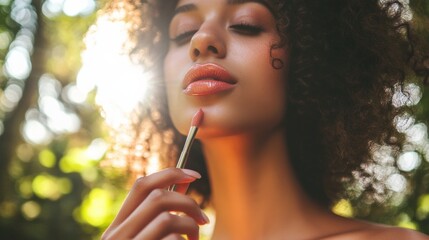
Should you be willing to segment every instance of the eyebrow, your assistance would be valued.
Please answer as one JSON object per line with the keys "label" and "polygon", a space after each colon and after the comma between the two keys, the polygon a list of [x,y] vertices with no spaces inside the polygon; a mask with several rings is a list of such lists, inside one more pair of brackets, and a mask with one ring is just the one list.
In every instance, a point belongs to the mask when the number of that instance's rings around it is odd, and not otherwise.
{"label": "eyebrow", "polygon": [[197,9],[197,6],[194,4],[186,4],[181,6],[180,6],[175,9],[173,13],[173,17],[178,14],[180,13],[189,12]]}
{"label": "eyebrow", "polygon": [[[254,2],[259,3],[265,6],[269,11],[273,13],[273,9],[272,8],[266,1],[262,0],[227,0],[227,4],[230,5],[242,4],[245,3],[250,2]],[[198,9],[196,5],[192,3],[191,4],[187,4],[180,6],[175,9],[173,13],[173,17],[178,14],[188,12],[193,11]]]}
{"label": "eyebrow", "polygon": [[267,2],[263,0],[227,0],[227,3],[230,4],[240,4],[250,2],[254,2],[264,4],[264,5],[268,3]]}

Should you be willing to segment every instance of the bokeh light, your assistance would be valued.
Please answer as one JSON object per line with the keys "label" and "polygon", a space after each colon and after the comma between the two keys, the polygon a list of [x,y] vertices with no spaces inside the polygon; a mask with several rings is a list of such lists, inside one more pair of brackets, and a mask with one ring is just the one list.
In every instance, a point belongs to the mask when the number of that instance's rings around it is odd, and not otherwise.
{"label": "bokeh light", "polygon": [[51,142],[51,141],[53,137],[52,133],[39,121],[35,119],[30,119],[25,122],[22,129],[22,134],[25,140],[30,143],[36,145],[45,145]]}
{"label": "bokeh light", "polygon": [[408,172],[412,171],[419,167],[421,163],[421,159],[418,153],[414,151],[409,151],[407,152],[403,152],[399,157],[397,161],[398,168],[403,171]]}
{"label": "bokeh light", "polygon": [[78,210],[78,217],[85,222],[93,226],[107,226],[111,222],[113,217],[112,210],[114,206],[114,200],[111,192],[104,189],[98,188],[93,188],[90,192],[86,197],[83,202],[81,206]]}
{"label": "bokeh light", "polygon": [[96,4],[94,0],[46,0],[43,5],[42,10],[43,14],[49,18],[55,17],[63,13],[66,15],[71,17],[88,15],[94,12],[95,8],[96,8]]}
{"label": "bokeh light", "polygon": [[11,18],[23,27],[26,28],[32,28],[35,24],[35,20],[37,16],[31,4],[31,1],[25,0],[15,0],[13,3],[12,10],[10,14]]}
{"label": "bokeh light", "polygon": [[429,194],[426,194],[419,197],[418,202],[417,215],[418,219],[425,219],[429,214]]}
{"label": "bokeh light", "polygon": [[401,133],[405,133],[415,122],[415,118],[408,113],[403,113],[405,114],[397,115],[394,120],[394,121],[396,129]]}
{"label": "bokeh light", "polygon": [[386,185],[386,186],[391,190],[398,193],[402,192],[406,189],[407,185],[407,181],[405,177],[402,175],[398,173],[396,173],[391,175],[387,178]]}
{"label": "bokeh light", "polygon": [[11,0],[0,0],[0,5],[7,6],[5,5],[9,5]]}
{"label": "bokeh light", "polygon": [[61,178],[55,177],[46,173],[44,173],[37,176],[33,179],[32,185],[33,191],[37,196],[41,198],[53,200],[57,200],[64,195],[70,193],[72,188],[72,182],[67,178]]}
{"label": "bokeh light", "polygon": [[404,213],[403,213],[399,215],[398,220],[397,226],[410,229],[417,230],[418,230],[417,224],[411,220],[410,216],[408,214]]}
{"label": "bokeh light", "polygon": [[85,169],[87,168],[95,165],[97,159],[93,159],[89,156],[87,155],[86,150],[85,148],[73,148],[68,150],[64,157],[60,159],[60,168],[63,172],[67,173],[74,172],[81,172]]}
{"label": "bokeh light", "polygon": [[400,87],[398,86],[393,96],[392,102],[395,107],[408,106],[413,106],[419,103],[420,100],[422,96],[422,93],[420,87],[413,83],[409,83],[404,86],[403,91],[400,91]]}
{"label": "bokeh light", "polygon": [[411,127],[407,129],[406,134],[407,140],[411,143],[416,145],[420,145],[425,143],[427,141],[428,137],[428,131],[427,126],[423,123],[418,123],[411,126]]}
{"label": "bokeh light", "polygon": [[16,150],[17,157],[23,162],[29,162],[32,158],[34,156],[35,152],[31,145],[26,143],[23,143],[19,145]]}
{"label": "bokeh light", "polygon": [[55,166],[56,161],[56,157],[54,153],[48,149],[42,149],[44,150],[40,151],[38,158],[39,158],[39,163],[43,166],[47,168],[51,168]]}
{"label": "bokeh light", "polygon": [[22,96],[22,89],[19,85],[15,84],[11,84],[7,86],[3,92],[3,94],[0,98],[0,107],[3,111],[8,112],[13,110],[18,103]]}
{"label": "bokeh light", "polygon": [[96,6],[94,0],[65,0],[63,6],[63,10],[66,15],[71,17],[79,15],[85,15],[89,14],[93,12]]}
{"label": "bokeh light", "polygon": [[84,104],[87,99],[88,93],[88,92],[83,91],[76,86],[77,85],[73,83],[66,86],[63,91],[62,98],[66,101],[73,104]]}
{"label": "bokeh light", "polygon": [[32,65],[30,59],[30,55],[28,51],[24,48],[19,46],[11,49],[6,57],[6,61],[4,66],[5,68],[5,73],[10,77],[22,80],[26,79],[29,75],[32,68]]}
{"label": "bokeh light", "polygon": [[98,160],[102,159],[105,154],[107,150],[109,145],[108,144],[106,141],[100,138],[98,138],[93,140],[92,140],[85,152],[86,156],[91,159]]}
{"label": "bokeh light", "polygon": [[33,201],[27,201],[21,206],[21,210],[25,218],[31,220],[37,217],[38,217],[41,212],[41,207],[37,202]]}
{"label": "bokeh light", "polygon": [[[394,4],[389,4],[388,13],[393,16],[399,14],[403,21],[411,21],[413,18],[413,13],[410,8],[409,5],[410,1],[408,0],[399,0],[394,2],[393,3]],[[378,2],[382,5],[389,3],[392,3],[391,1],[387,0],[379,0]],[[401,8],[401,11],[399,7],[404,7],[404,9]]]}
{"label": "bokeh light", "polygon": [[339,201],[332,207],[332,211],[336,214],[340,216],[346,217],[350,217],[349,218],[354,216],[353,212],[353,208],[351,203],[348,200],[342,199]]}
{"label": "bokeh light", "polygon": [[118,127],[126,121],[128,121],[129,113],[136,108],[137,105],[145,101],[145,93],[149,88],[148,84],[151,74],[145,71],[140,64],[132,62],[124,45],[129,40],[126,23],[121,21],[113,21],[106,17],[100,17],[92,28],[85,39],[86,49],[82,54],[82,67],[79,72],[77,79],[77,86],[80,91],[88,94],[93,88],[97,88],[96,103],[102,108],[106,123],[113,127]]}

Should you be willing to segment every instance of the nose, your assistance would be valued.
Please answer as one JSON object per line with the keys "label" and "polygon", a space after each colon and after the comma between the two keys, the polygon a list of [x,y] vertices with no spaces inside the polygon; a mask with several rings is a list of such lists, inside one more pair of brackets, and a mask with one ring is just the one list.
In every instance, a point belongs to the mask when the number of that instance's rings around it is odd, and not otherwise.
{"label": "nose", "polygon": [[199,59],[209,57],[211,56],[217,58],[224,58],[226,55],[226,44],[222,36],[222,34],[215,26],[207,24],[208,25],[202,25],[200,28],[193,36],[190,43],[189,55],[194,62]]}

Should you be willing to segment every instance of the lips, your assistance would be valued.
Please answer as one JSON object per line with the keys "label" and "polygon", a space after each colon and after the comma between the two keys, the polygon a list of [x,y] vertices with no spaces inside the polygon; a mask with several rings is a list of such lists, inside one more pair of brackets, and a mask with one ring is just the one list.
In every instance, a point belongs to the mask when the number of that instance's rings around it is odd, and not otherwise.
{"label": "lips", "polygon": [[230,74],[227,70],[220,66],[212,63],[206,64],[199,64],[192,66],[185,76],[183,86],[183,92],[188,95],[195,96],[200,96],[211,95],[227,91],[235,87],[236,81]]}

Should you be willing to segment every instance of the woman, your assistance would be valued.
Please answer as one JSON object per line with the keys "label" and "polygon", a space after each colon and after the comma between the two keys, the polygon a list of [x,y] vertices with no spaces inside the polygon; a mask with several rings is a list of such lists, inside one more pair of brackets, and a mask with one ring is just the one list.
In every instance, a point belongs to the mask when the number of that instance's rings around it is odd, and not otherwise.
{"label": "woman", "polygon": [[[410,53],[411,39],[401,12],[405,7],[398,2],[349,0],[314,1],[236,0],[190,0],[168,1],[157,0],[140,2],[114,1],[110,9],[126,9],[132,32],[137,42],[132,55],[140,58],[145,66],[158,73],[157,78],[163,80],[163,87],[153,92],[148,115],[159,133],[174,129],[186,136],[192,118],[199,109],[204,110],[204,118],[197,135],[199,142],[193,150],[188,167],[195,170],[169,168],[137,180],[117,216],[103,235],[103,239],[182,239],[185,234],[190,239],[198,239],[198,226],[210,222],[196,201],[184,194],[189,184],[196,181],[191,187],[212,204],[216,212],[216,224],[211,239],[429,239],[423,235],[414,231],[384,226],[340,217],[330,212],[328,207],[345,192],[341,187],[352,181],[352,172],[369,160],[375,145],[382,144],[398,148],[402,138],[394,129],[393,118],[402,110],[392,107],[392,95],[404,80],[404,75],[410,62],[416,63],[418,55],[415,51]],[[177,132],[173,142],[164,141],[172,150],[184,140]],[[177,192],[167,191],[168,186],[179,185]]]}

